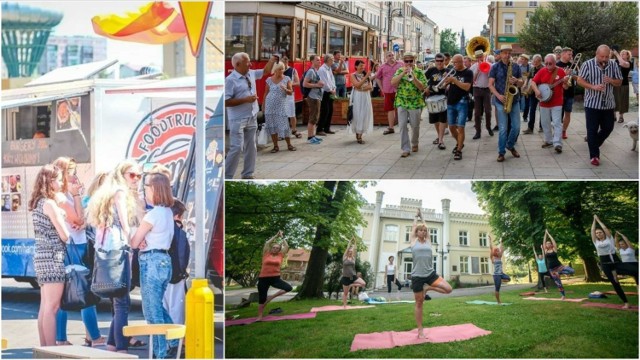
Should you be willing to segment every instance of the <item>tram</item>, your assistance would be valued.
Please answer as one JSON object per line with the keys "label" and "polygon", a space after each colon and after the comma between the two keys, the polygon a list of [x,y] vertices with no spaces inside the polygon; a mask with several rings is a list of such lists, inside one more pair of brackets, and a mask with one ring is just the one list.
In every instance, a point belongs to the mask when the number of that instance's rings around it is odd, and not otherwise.
{"label": "tram", "polygon": [[[234,70],[230,60],[235,53],[246,52],[252,60],[252,69],[262,69],[273,54],[289,57],[289,65],[296,69],[300,78],[311,66],[309,55],[331,54],[339,49],[347,60],[349,72],[355,70],[355,60],[363,60],[368,68],[371,60],[378,58],[378,45],[379,31],[356,15],[344,12],[325,3],[315,2],[239,2],[227,1],[225,19],[225,70],[227,75]],[[256,84],[259,104],[263,103],[264,79]],[[297,103],[303,101],[300,86],[295,88],[295,99]],[[349,77],[347,77],[347,87],[350,87]]]}

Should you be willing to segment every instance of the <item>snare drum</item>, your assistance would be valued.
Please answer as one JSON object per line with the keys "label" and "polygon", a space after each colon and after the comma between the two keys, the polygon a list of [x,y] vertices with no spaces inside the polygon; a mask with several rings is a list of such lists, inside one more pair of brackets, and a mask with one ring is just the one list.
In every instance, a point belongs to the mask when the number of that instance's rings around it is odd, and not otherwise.
{"label": "snare drum", "polygon": [[426,107],[428,112],[432,114],[439,113],[443,112],[447,110],[447,99],[445,95],[436,95],[428,98],[427,97],[426,103]]}

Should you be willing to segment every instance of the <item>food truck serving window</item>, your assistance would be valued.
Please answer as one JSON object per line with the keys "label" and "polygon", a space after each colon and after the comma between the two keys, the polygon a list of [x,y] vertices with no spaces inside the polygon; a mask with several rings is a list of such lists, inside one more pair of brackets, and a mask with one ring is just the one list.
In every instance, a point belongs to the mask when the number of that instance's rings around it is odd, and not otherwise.
{"label": "food truck serving window", "polygon": [[40,166],[48,163],[60,156],[72,156],[79,162],[90,162],[90,113],[89,95],[74,96],[36,103],[19,104],[15,107],[7,107],[2,110],[2,163],[2,167],[29,166]]}

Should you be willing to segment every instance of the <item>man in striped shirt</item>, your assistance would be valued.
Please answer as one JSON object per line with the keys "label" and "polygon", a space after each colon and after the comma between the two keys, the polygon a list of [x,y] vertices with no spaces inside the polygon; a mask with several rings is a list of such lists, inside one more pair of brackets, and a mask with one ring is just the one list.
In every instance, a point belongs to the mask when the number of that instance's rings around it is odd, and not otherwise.
{"label": "man in striped shirt", "polygon": [[582,86],[585,90],[584,102],[587,132],[587,140],[590,154],[591,164],[597,167],[600,163],[600,147],[611,133],[614,127],[615,119],[614,113],[615,107],[615,102],[613,92],[613,87],[622,85],[622,76],[620,70],[615,61],[610,59],[610,48],[605,45],[600,45],[597,49],[595,58],[586,61],[581,67],[578,79],[578,85]]}

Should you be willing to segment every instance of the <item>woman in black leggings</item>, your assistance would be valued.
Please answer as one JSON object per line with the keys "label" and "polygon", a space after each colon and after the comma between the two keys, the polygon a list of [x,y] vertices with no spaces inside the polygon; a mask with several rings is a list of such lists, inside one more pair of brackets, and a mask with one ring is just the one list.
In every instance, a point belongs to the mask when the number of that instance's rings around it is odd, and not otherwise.
{"label": "woman in black leggings", "polygon": [[[262,266],[257,286],[259,295],[258,321],[262,320],[264,309],[267,304],[275,298],[288,292],[292,291],[292,286],[280,278],[281,266],[289,248],[281,230],[277,234],[266,242],[263,248],[263,253]],[[280,290],[274,294],[268,297],[268,291],[269,287],[274,287]],[[281,244],[274,241],[278,238],[282,238]]]}
{"label": "woman in black leggings", "polygon": [[400,283],[397,279],[397,267],[394,263],[394,256],[389,256],[388,260],[389,262],[386,266],[386,272],[388,292],[390,295],[394,282],[398,287],[398,291],[400,291],[402,287]]}
{"label": "woman in black leggings", "polygon": [[[624,303],[624,308],[629,308],[628,300],[617,279],[617,274],[620,274],[633,276],[637,286],[638,284],[638,268],[630,263],[625,263],[621,262],[616,253],[616,249],[614,243],[610,230],[605,226],[595,213],[591,229],[592,242],[593,242],[600,260],[601,267],[607,278],[613,286],[617,294]],[[600,225],[600,228],[596,229],[596,223]]]}

